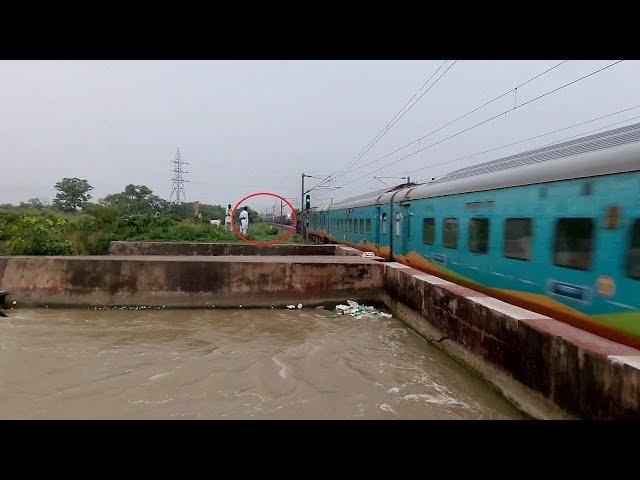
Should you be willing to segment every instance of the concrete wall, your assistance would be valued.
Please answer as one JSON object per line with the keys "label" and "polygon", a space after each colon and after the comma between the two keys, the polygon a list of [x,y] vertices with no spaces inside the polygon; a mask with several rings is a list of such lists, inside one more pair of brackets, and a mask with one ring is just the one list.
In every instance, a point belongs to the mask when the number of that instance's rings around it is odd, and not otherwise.
{"label": "concrete wall", "polygon": [[320,245],[286,244],[271,246],[255,246],[243,243],[209,243],[187,242],[136,242],[114,241],[110,243],[109,255],[210,255],[214,256],[233,255],[324,255],[335,255],[337,245]]}
{"label": "concrete wall", "polygon": [[[640,351],[613,342],[536,313],[512,305],[398,263],[392,262],[385,265],[384,279],[386,290],[386,301],[393,310],[403,313],[402,318],[423,336],[438,342],[447,350],[471,364],[497,385],[507,385],[502,391],[526,411],[531,411],[533,396],[538,395],[547,400],[551,409],[556,405],[580,417],[596,419],[617,418],[625,419],[640,418]],[[526,387],[513,388],[514,380]],[[519,389],[520,393],[514,396],[513,392]]]}
{"label": "concrete wall", "polygon": [[306,305],[342,301],[347,298],[364,301],[377,298],[382,288],[383,266],[373,261],[355,257],[329,257],[325,256],[297,257],[215,257],[103,256],[99,257],[0,257],[0,290],[9,290],[8,301],[16,300],[19,305],[48,306],[61,305],[78,306],[101,305],[148,305],[174,307],[247,306],[276,306],[301,302]]}

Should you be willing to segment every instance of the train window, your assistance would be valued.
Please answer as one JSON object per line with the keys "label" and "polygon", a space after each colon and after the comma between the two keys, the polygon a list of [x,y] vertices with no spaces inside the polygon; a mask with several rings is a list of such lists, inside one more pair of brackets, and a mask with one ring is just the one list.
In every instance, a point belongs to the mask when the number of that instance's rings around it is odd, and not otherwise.
{"label": "train window", "polygon": [[588,196],[592,195],[593,187],[592,182],[586,182],[582,184],[581,194],[584,196]]}
{"label": "train window", "polygon": [[371,225],[372,223],[370,218],[366,219],[366,229],[365,233],[368,235],[372,234],[371,233]]}
{"label": "train window", "polygon": [[628,255],[627,276],[634,279],[640,279],[640,220],[636,219],[633,225],[630,245]]}
{"label": "train window", "polygon": [[456,249],[458,245],[458,218],[445,218],[443,225],[443,246],[447,248]]}
{"label": "train window", "polygon": [[423,243],[429,245],[433,245],[435,238],[435,218],[423,218]]}
{"label": "train window", "polygon": [[489,244],[489,219],[485,218],[471,218],[469,225],[469,250],[473,252],[485,254],[488,252]]}
{"label": "train window", "polygon": [[505,223],[504,256],[508,258],[523,260],[530,260],[532,253],[532,220],[528,218],[508,218]]}
{"label": "train window", "polygon": [[556,226],[554,260],[554,264],[559,266],[564,267],[582,270],[587,270],[591,268],[591,254],[593,243],[593,220],[589,218],[563,218],[558,220]]}
{"label": "train window", "polygon": [[395,219],[395,233],[396,237],[399,237],[400,236],[401,226],[401,214],[399,213],[397,213]]}
{"label": "train window", "polygon": [[387,216],[386,212],[383,212],[381,218],[381,225],[382,234],[385,235],[386,235],[387,231]]}
{"label": "train window", "polygon": [[362,234],[365,232],[364,227],[364,219],[360,219],[359,222],[359,233]]}

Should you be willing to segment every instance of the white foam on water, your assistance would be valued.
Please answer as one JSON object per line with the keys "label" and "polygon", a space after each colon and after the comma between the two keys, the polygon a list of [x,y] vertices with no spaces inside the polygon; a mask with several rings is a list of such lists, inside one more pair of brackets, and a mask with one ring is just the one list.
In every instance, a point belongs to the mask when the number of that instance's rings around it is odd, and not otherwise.
{"label": "white foam on water", "polygon": [[380,405],[380,409],[386,412],[396,414],[398,413],[389,405],[385,403]]}
{"label": "white foam on water", "polygon": [[281,361],[274,357],[272,359],[275,365],[280,368],[279,372],[279,376],[283,379],[287,379],[287,370],[286,365],[284,365]]}
{"label": "white foam on water", "polygon": [[171,372],[162,372],[162,373],[155,375],[151,377],[146,381],[150,382],[148,381],[153,381],[157,379],[165,376],[169,374]]}
{"label": "white foam on water", "polygon": [[408,394],[403,397],[404,400],[421,400],[425,402],[430,404],[447,405],[454,405],[461,406],[466,408],[470,407],[466,403],[462,402],[451,397],[443,394],[437,395],[426,394],[422,394]]}

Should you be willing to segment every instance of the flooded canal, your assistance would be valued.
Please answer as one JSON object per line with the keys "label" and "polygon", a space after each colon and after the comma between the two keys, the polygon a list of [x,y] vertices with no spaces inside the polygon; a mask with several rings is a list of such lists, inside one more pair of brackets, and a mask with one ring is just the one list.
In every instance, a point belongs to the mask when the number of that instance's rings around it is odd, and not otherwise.
{"label": "flooded canal", "polygon": [[0,321],[0,418],[197,419],[511,419],[524,417],[499,394],[396,319],[377,320],[342,317],[331,319],[333,313],[321,310],[154,310],[18,309]]}

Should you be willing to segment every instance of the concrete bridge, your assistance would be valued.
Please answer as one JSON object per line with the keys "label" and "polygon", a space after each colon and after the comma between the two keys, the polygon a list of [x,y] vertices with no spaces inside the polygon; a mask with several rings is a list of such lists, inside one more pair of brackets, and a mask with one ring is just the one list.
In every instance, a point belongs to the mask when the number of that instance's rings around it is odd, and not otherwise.
{"label": "concrete bridge", "polygon": [[305,306],[330,305],[349,299],[385,305],[422,336],[446,351],[494,385],[517,406],[535,418],[640,418],[640,351],[613,342],[536,313],[531,312],[395,262],[385,262],[378,258],[364,258],[359,250],[339,245],[281,245],[274,247],[256,247],[244,244],[112,242],[109,256],[45,257],[0,257],[0,290],[7,290],[7,304],[14,308],[25,306],[77,306],[134,305],[177,307],[273,307],[302,302]]}

